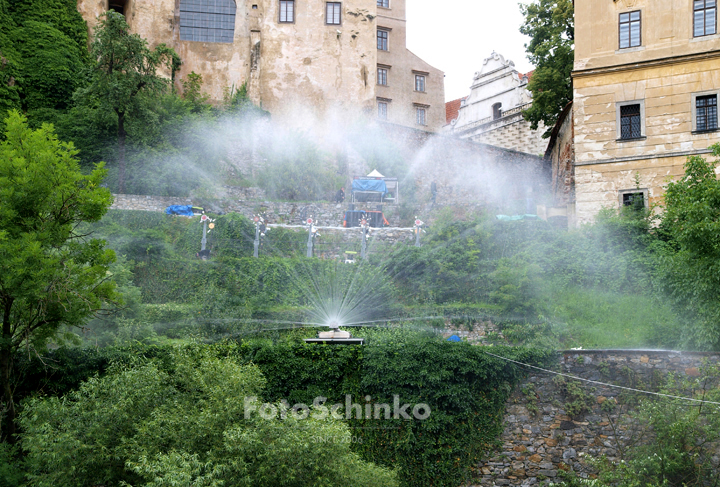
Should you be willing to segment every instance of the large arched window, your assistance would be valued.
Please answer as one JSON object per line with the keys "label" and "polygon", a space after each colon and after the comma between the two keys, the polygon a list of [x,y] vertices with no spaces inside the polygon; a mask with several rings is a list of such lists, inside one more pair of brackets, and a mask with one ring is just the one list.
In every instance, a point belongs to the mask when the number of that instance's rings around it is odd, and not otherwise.
{"label": "large arched window", "polygon": [[180,0],[180,40],[207,42],[233,43],[236,6],[234,0]]}

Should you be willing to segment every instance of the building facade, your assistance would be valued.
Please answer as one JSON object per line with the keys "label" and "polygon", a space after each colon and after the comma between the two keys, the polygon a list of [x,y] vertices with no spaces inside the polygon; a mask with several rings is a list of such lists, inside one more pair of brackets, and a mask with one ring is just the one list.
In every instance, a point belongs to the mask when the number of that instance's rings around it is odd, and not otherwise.
{"label": "building facade", "polygon": [[640,204],[649,205],[661,201],[666,180],[681,176],[687,156],[710,153],[708,147],[719,141],[717,104],[720,87],[720,36],[717,29],[717,6],[715,0],[619,0],[613,1],[575,0],[575,61],[574,68],[575,212],[578,223],[592,221],[601,208]]}
{"label": "building facade", "polygon": [[518,72],[512,60],[507,60],[500,54],[494,52],[484,60],[481,70],[475,73],[470,94],[464,98],[448,102],[448,121],[444,131],[473,141],[541,156],[545,151],[548,141],[542,138],[545,128],[542,124],[537,130],[532,130],[522,114],[532,103],[532,95],[526,88],[532,73],[524,74]]}
{"label": "building facade", "polygon": [[[443,125],[435,121],[435,112],[440,112],[444,103],[444,75],[412,55],[405,47],[404,20],[405,0],[344,0],[340,2],[313,0],[179,0],[78,0],[78,9],[92,29],[97,23],[97,17],[111,8],[124,14],[132,31],[147,39],[151,47],[163,43],[174,48],[184,62],[177,76],[178,86],[191,71],[203,75],[203,90],[215,101],[222,100],[225,93],[246,83],[252,100],[278,118],[286,117],[301,120],[305,117],[356,117],[363,113],[373,116],[378,112],[378,96],[392,101],[385,118],[389,121],[414,127],[421,125],[432,131]],[[379,62],[392,67],[391,84],[381,87],[377,79]],[[427,74],[423,91],[416,90],[414,71]],[[424,125],[416,123],[420,119],[413,109],[415,105],[426,108]],[[379,51],[381,35],[386,36],[390,49]]]}
{"label": "building facade", "polygon": [[377,0],[377,55],[376,96],[378,117],[392,123],[432,132],[439,132],[445,123],[444,73],[428,64],[406,48],[406,0]]}

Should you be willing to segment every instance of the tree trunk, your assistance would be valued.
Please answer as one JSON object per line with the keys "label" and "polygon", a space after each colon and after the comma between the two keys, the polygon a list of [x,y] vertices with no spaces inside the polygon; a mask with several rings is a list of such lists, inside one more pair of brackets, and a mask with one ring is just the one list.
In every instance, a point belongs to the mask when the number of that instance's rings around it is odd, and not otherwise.
{"label": "tree trunk", "polygon": [[2,338],[0,342],[0,385],[2,389],[2,396],[4,405],[6,409],[4,431],[2,431],[2,439],[10,443],[14,443],[16,430],[15,425],[16,413],[14,405],[12,388],[11,383],[12,357],[12,343],[10,313],[12,306],[12,300],[6,299],[4,303],[2,330]]}
{"label": "tree trunk", "polygon": [[118,167],[119,165],[118,181],[119,187],[118,192],[122,194],[125,193],[125,154],[126,132],[124,127],[125,117],[124,112],[116,112],[118,116]]}

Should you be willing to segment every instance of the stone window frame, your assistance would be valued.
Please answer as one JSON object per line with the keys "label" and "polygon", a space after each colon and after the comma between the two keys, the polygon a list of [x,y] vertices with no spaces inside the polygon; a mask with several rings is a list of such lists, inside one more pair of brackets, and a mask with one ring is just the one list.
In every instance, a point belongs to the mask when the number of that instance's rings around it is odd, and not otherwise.
{"label": "stone window frame", "polygon": [[[389,86],[389,74],[391,67],[391,66],[379,64],[377,67],[377,84],[381,86]],[[380,83],[381,79],[381,71],[384,71],[384,83]]]}
{"label": "stone window frame", "polygon": [[[389,45],[389,40],[390,36],[389,36],[391,29],[383,27],[377,27],[377,47],[379,51],[390,52]],[[381,32],[385,34],[384,38],[381,36]]]}
{"label": "stone window frame", "polygon": [[643,202],[645,209],[649,209],[649,188],[634,188],[632,189],[626,189],[618,190],[618,202],[621,209],[626,206],[624,203],[624,196],[630,194],[643,194]]}
{"label": "stone window frame", "polygon": [[[691,93],[691,107],[692,129],[692,134],[700,134],[716,132],[720,130],[720,128],[699,131],[697,128],[697,112],[696,101],[698,97],[711,96],[715,95],[717,99],[718,103],[720,103],[720,89],[715,89],[701,92]],[[716,125],[720,126],[720,115],[719,113],[718,118]]]}
{"label": "stone window frame", "polygon": [[417,103],[413,103],[416,113],[416,124],[420,126],[427,126],[428,114],[429,113],[430,105],[423,104]]}
{"label": "stone window frame", "polygon": [[[707,7],[706,2],[709,0],[699,0],[703,2],[703,7],[700,9],[696,8],[695,1],[692,1],[693,8],[692,17],[692,28],[693,38],[704,37],[718,34],[717,23],[717,13],[718,7],[717,0],[715,0],[715,5],[711,7]],[[714,18],[714,31],[709,33],[706,32],[706,20],[707,10],[714,10],[713,14]],[[696,16],[699,11],[703,13],[703,34],[696,34],[696,30],[697,24],[696,25],[697,18]]]}
{"label": "stone window frame", "polygon": [[[640,99],[638,100],[632,100],[620,102],[616,102],[616,142],[629,142],[646,139],[645,103],[645,99]],[[634,138],[622,138],[621,125],[621,107],[630,105],[640,105],[640,111],[641,133],[640,137]]]}
{"label": "stone window frame", "polygon": [[[332,1],[330,2],[326,2],[326,25],[333,25],[335,26],[342,25],[342,2]],[[330,16],[331,15],[330,8],[331,5],[337,9],[337,22],[330,22],[331,19]],[[336,13],[334,12],[331,14],[333,15]]]}
{"label": "stone window frame", "polygon": [[[640,47],[643,45],[642,40],[642,10],[636,10],[628,12],[620,12],[618,19],[618,42],[619,50],[631,49]],[[632,26],[633,22],[637,22],[639,25],[639,42],[636,46],[632,44]],[[628,45],[623,47],[622,43],[621,32],[621,26],[625,23],[627,23],[629,28],[628,37]],[[639,19],[635,21],[632,18],[632,14],[637,13],[639,14]],[[628,21],[623,23],[621,19],[623,15],[628,15]]]}
{"label": "stone window frame", "polygon": [[[278,18],[278,22],[281,23],[294,24],[296,21],[297,13],[296,4],[295,0],[279,0],[278,7],[279,5]],[[283,6],[292,5],[292,20],[287,20],[287,9],[286,12],[286,19],[283,21]]]}
{"label": "stone window frame", "polygon": [[416,124],[422,126],[427,126],[427,109],[422,107],[417,107],[416,105]]}
{"label": "stone window frame", "polygon": [[414,72],[415,82],[414,91],[421,93],[427,93],[426,89],[427,75],[424,73],[420,73]]}
{"label": "stone window frame", "polygon": [[377,97],[378,117],[379,120],[383,120],[387,121],[388,119],[389,107],[392,100],[387,98]]}

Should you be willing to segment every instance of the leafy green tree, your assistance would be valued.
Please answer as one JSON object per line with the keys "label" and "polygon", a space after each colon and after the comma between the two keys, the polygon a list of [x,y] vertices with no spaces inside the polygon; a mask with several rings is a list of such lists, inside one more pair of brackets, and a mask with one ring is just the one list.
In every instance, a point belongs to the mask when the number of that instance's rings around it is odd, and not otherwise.
{"label": "leafy green tree", "polygon": [[183,98],[190,104],[192,112],[197,113],[208,111],[211,107],[208,103],[209,95],[201,90],[203,82],[202,75],[192,72],[187,75],[187,79],[182,81],[183,89]]}
{"label": "leafy green tree", "polygon": [[13,356],[22,345],[40,350],[68,326],[81,324],[106,301],[115,298],[115,286],[107,277],[108,266],[114,259],[114,251],[104,249],[104,242],[79,234],[76,227],[83,221],[97,221],[104,215],[111,202],[111,193],[100,185],[105,172],[101,164],[88,175],[83,175],[74,156],[78,153],[71,144],[59,142],[49,125],[34,131],[28,128],[26,119],[15,111],[7,119],[6,140],[0,144],[0,308],[2,328],[0,338],[0,383],[6,423],[2,436],[12,441],[15,431],[15,412],[12,386]]}
{"label": "leafy green tree", "polygon": [[[665,195],[665,210],[661,218],[660,229],[668,240],[665,271],[666,290],[675,304],[679,315],[683,317],[687,326],[685,340],[691,346],[720,349],[720,244],[718,238],[720,230],[720,185],[715,170],[717,162],[698,156],[690,156],[686,162],[684,177],[668,184]],[[715,144],[712,148],[714,157],[720,156],[720,145]]]}
{"label": "leafy green tree", "polygon": [[276,419],[263,419],[256,411],[245,414],[245,398],[260,396],[265,384],[264,377],[256,365],[239,365],[230,358],[218,358],[210,353],[188,348],[175,350],[168,368],[152,363],[139,363],[133,366],[115,366],[105,377],[88,380],[79,390],[64,397],[31,400],[24,409],[21,422],[23,429],[22,445],[26,452],[31,485],[60,487],[82,485],[143,485],[156,487],[185,486],[309,487],[397,485],[395,475],[387,469],[362,461],[357,454],[350,452],[350,432],[340,420],[315,418],[297,419],[289,410],[281,420],[278,406]]}
{"label": "leafy green tree", "polygon": [[77,93],[78,99],[86,105],[97,106],[115,113],[117,117],[118,163],[118,186],[121,193],[125,191],[125,152],[127,132],[126,127],[127,120],[142,109],[142,97],[152,97],[164,93],[168,86],[168,80],[157,74],[157,70],[164,65],[171,73],[171,80],[181,63],[179,56],[170,48],[162,43],[153,50],[148,48],[147,41],[136,34],[130,34],[129,28],[123,15],[109,10],[100,22],[91,45],[91,57],[94,64],[89,85]]}
{"label": "leafy green tree", "polygon": [[20,108],[20,100],[17,79],[19,71],[18,66],[18,55],[11,39],[11,35],[16,26],[15,22],[9,8],[8,0],[0,0],[0,119],[4,119],[9,110]]}
{"label": "leafy green tree", "polygon": [[572,0],[539,0],[526,5],[520,4],[521,11],[525,18],[524,24],[520,27],[520,32],[531,37],[530,43],[525,45],[529,59],[536,69],[527,86],[533,96],[533,104],[524,114],[526,120],[530,121],[532,129],[537,129],[541,121],[547,129],[543,136],[549,137],[561,111],[573,98],[573,94],[571,74],[574,61],[574,9]]}

